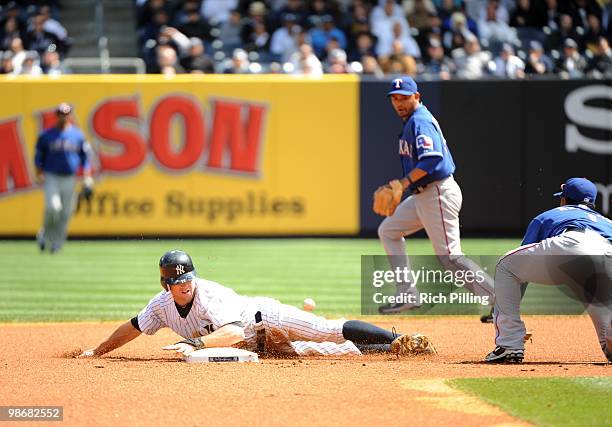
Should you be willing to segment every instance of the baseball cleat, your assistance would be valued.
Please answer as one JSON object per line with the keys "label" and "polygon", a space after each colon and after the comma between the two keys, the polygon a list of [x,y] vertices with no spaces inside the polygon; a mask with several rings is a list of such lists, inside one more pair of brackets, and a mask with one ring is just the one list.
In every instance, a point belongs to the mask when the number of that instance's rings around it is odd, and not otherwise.
{"label": "baseball cleat", "polygon": [[514,349],[507,349],[498,345],[493,351],[486,356],[485,362],[490,363],[522,363],[524,356],[524,350]]}
{"label": "baseball cleat", "polygon": [[419,303],[419,305],[407,303],[395,303],[391,304],[380,306],[378,310],[380,314],[394,314],[414,310],[418,309],[422,306]]}

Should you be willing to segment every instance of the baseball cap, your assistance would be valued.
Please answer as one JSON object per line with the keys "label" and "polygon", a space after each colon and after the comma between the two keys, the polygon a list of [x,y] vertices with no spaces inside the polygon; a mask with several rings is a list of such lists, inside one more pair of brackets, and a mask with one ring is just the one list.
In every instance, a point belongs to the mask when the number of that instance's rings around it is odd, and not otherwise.
{"label": "baseball cap", "polygon": [[571,39],[572,38],[567,38],[564,42],[564,47],[567,48],[577,48],[578,46],[575,40]]}
{"label": "baseball cap", "polygon": [[68,103],[62,102],[57,107],[56,112],[59,113],[66,115],[70,114],[72,112],[72,108]]}
{"label": "baseball cap", "polygon": [[404,77],[393,79],[391,82],[391,87],[387,95],[388,96],[395,94],[408,95],[408,96],[418,92],[418,88],[416,83],[411,77],[407,76],[402,76]]}
{"label": "baseball cap", "polygon": [[555,193],[552,195],[557,197],[561,196],[580,202],[595,203],[597,195],[597,189],[594,183],[585,178],[571,178],[561,185],[561,192]]}

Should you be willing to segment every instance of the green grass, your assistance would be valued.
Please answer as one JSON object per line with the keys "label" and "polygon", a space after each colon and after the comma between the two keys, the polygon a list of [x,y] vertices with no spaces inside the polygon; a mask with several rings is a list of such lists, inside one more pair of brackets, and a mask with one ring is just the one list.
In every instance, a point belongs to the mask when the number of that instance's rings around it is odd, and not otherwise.
{"label": "green grass", "polygon": [[450,380],[450,384],[459,389],[478,396],[484,400],[495,405],[510,414],[540,426],[584,427],[589,426],[599,427],[612,425],[612,377],[586,377],[584,378],[478,378]]}
{"label": "green grass", "polygon": [[[213,239],[209,240],[193,240],[69,241],[61,254],[40,253],[33,241],[0,241],[0,322],[64,321],[125,319],[134,315],[160,290],[158,264],[159,257],[169,249],[178,248],[188,251],[192,256],[200,276],[222,283],[245,295],[263,295],[277,298],[286,303],[299,305],[305,297],[312,297],[317,301],[320,313],[326,315],[356,315],[360,313],[360,256],[366,254],[384,254],[378,239]],[[469,239],[462,242],[467,254],[501,254],[517,245],[517,240],[487,240]],[[550,290],[537,288],[527,293],[526,307],[537,311],[537,307],[549,308],[569,299]],[[428,239],[408,239],[408,251],[412,254],[433,254]]]}

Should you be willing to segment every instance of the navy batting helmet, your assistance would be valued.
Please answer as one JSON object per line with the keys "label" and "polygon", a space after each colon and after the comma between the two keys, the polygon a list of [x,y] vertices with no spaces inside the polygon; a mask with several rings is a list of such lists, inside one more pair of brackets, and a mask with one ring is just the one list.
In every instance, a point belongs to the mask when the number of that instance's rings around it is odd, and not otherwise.
{"label": "navy batting helmet", "polygon": [[185,252],[178,250],[173,250],[165,253],[160,259],[159,263],[161,284],[165,288],[169,285],[173,285],[183,283],[191,280],[196,277],[196,274],[191,257]]}

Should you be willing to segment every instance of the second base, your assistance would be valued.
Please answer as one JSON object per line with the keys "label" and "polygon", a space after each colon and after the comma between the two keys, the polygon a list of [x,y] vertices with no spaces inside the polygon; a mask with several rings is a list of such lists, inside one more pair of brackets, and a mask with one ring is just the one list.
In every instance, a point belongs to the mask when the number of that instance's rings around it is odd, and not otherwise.
{"label": "second base", "polygon": [[231,362],[258,362],[259,360],[257,354],[246,350],[229,347],[230,348],[207,348],[195,351],[185,357],[185,361],[189,363],[208,363]]}

